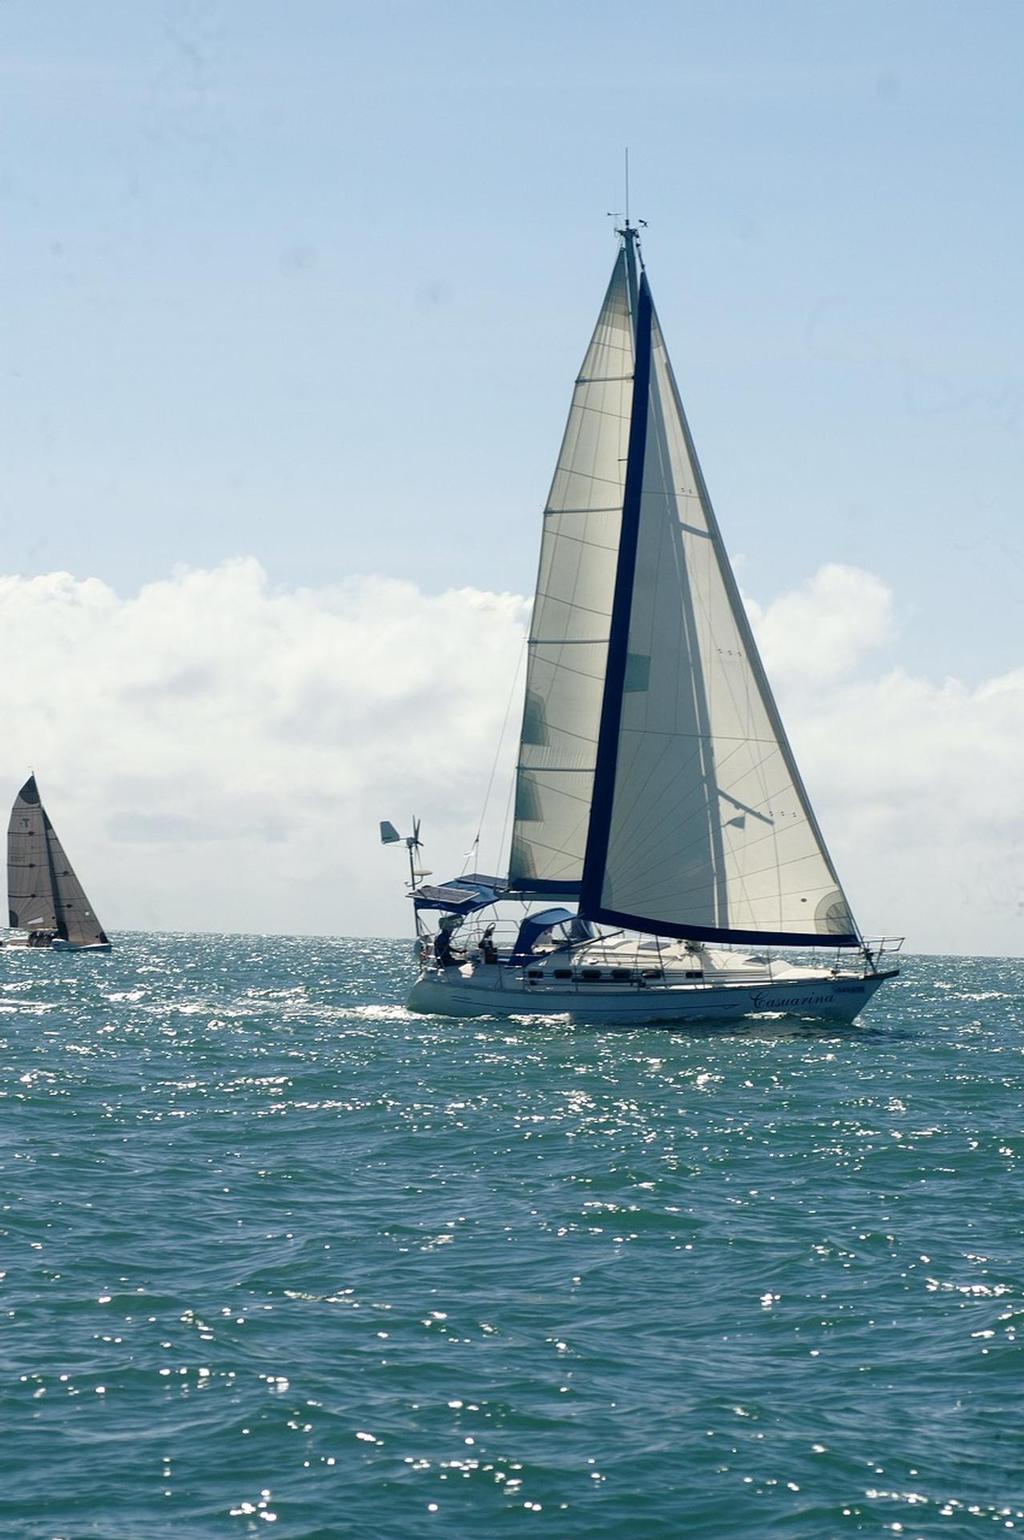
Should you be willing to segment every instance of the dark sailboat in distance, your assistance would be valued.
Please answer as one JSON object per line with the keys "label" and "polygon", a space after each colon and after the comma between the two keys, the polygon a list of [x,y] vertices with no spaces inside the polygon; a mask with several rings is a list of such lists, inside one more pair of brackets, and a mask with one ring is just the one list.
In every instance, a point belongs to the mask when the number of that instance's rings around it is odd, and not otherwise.
{"label": "dark sailboat in distance", "polygon": [[26,938],[13,938],[7,945],[75,951],[111,951],[111,945],[94,912],[42,804],[34,773],[21,789],[13,805],[8,830],[8,883],[10,927],[28,932]]}

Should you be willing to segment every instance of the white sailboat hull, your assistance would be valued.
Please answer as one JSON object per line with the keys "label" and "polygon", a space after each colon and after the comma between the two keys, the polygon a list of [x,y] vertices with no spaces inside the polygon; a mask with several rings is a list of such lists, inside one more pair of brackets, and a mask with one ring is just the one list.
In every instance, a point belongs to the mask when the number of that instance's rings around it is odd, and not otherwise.
{"label": "white sailboat hull", "polygon": [[518,969],[452,967],[447,969],[425,968],[411,990],[407,1008],[418,1013],[461,1017],[566,1015],[581,1022],[615,1025],[677,1026],[692,1023],[732,1022],[767,1013],[781,1013],[848,1023],[856,1018],[891,972],[832,976],[827,973],[807,970],[809,976],[768,979],[754,983],[696,982],[660,983],[646,987],[631,982],[619,986],[581,983],[560,986],[543,982],[528,986]]}

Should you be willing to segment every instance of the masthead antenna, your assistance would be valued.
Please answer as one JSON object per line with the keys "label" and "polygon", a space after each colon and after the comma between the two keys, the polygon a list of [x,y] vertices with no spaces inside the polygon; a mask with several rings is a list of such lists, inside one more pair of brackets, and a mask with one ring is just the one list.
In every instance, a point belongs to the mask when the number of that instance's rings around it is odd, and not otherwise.
{"label": "masthead antenna", "polygon": [[[624,224],[620,227],[616,224],[614,232],[626,241],[631,241],[643,268],[643,259],[640,249],[640,241],[639,230],[647,227],[647,221],[639,218],[634,226],[630,221],[629,202],[630,195],[629,178],[629,150],[627,146],[624,151],[624,177],[625,207]],[[607,216],[617,220],[623,217],[618,211],[608,211]]]}
{"label": "masthead antenna", "polygon": [[[640,249],[640,229],[646,228],[647,222],[638,218],[635,225],[631,223],[630,218],[629,148],[624,148],[624,183],[625,205],[624,224],[620,227],[615,225],[615,232],[626,242],[630,242],[643,268],[643,259]],[[610,210],[607,216],[617,220],[623,216]]]}

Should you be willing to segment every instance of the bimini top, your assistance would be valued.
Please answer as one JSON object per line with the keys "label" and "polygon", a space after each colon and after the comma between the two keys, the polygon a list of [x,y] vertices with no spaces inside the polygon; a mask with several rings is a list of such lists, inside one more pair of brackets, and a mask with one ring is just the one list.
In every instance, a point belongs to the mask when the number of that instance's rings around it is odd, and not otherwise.
{"label": "bimini top", "polygon": [[589,923],[562,907],[554,907],[526,916],[520,927],[512,960],[522,962],[529,960],[539,939],[547,932],[558,926],[566,926],[565,941],[586,939],[592,931]]}

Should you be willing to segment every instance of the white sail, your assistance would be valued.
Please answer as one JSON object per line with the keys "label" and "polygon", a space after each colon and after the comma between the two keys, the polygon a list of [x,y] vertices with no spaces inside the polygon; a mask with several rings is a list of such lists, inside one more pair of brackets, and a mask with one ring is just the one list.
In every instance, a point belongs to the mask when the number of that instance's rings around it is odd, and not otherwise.
{"label": "white sail", "polygon": [[667,935],[790,942],[858,939],[849,909],[810,807],[770,691],[708,498],[644,277],[637,309],[637,400],[634,412],[617,592],[583,901],[587,915]]}
{"label": "white sail", "polygon": [[512,887],[574,891],[580,881],[587,838],[619,540],[633,385],[632,251],[624,248],[617,260],[596,327],[576,381],[568,421],[545,514],[537,588],[530,634],[525,706],[516,782],[515,814],[510,861]]}

